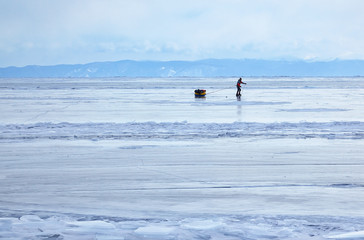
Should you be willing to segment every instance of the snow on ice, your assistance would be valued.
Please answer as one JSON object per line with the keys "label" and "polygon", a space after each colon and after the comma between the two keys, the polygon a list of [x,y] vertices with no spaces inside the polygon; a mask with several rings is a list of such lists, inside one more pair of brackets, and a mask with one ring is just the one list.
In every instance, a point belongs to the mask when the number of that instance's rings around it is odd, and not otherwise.
{"label": "snow on ice", "polygon": [[[0,239],[364,239],[364,101],[364,78],[259,78],[243,79],[248,83],[240,100],[235,97],[235,78],[159,78],[153,79],[143,78],[71,79],[0,79],[0,182]],[[194,99],[193,89],[208,89],[206,98]]]}

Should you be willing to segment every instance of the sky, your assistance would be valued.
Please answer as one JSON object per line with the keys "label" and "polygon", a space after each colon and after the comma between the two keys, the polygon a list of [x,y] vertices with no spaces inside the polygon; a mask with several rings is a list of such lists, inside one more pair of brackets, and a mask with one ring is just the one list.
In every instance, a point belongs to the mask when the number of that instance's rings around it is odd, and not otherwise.
{"label": "sky", "polygon": [[364,59],[364,0],[187,0],[0,0],[0,67],[14,66],[70,64],[106,61],[115,61],[127,59],[136,60],[195,60],[213,58],[247,59],[247,58],[276,60],[285,59],[302,59],[312,61],[326,61],[334,59]]}

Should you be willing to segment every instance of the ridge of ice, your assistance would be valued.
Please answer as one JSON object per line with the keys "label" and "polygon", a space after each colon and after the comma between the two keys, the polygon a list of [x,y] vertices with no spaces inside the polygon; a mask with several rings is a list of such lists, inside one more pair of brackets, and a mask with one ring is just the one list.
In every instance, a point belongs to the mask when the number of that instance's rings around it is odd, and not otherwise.
{"label": "ridge of ice", "polygon": [[223,123],[199,123],[177,122],[151,122],[105,123],[73,123],[63,122],[59,123],[43,122],[32,124],[16,124],[0,125],[0,140],[23,139],[85,139],[92,140],[134,138],[161,138],[165,139],[172,138],[200,138],[245,137],[252,136],[257,137],[292,138],[316,138],[339,139],[364,139],[364,122],[355,121],[345,122],[301,122],[295,123],[287,122],[269,123],[247,122]]}
{"label": "ridge of ice", "polygon": [[[176,216],[171,219],[157,219],[153,220],[143,219],[126,219],[108,218],[104,216],[99,219],[93,215],[94,220],[83,221],[76,216],[43,216],[42,218],[36,215],[25,215],[18,218],[14,216],[0,217],[0,238],[9,239],[102,239],[194,239],[313,239],[317,240],[332,239],[363,239],[364,235],[364,231],[360,230],[362,226],[362,218],[357,219],[345,217],[313,216],[263,216],[259,215],[251,216],[217,216],[191,217],[185,218]],[[326,235],[329,233],[338,233],[335,235]]]}

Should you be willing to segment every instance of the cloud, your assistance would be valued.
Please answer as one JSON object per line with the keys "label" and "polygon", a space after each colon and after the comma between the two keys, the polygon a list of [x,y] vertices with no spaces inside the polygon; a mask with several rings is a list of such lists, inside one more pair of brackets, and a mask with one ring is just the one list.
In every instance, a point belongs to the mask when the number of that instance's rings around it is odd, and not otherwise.
{"label": "cloud", "polygon": [[313,58],[317,59],[350,58],[364,59],[364,33],[360,30],[364,24],[364,16],[361,11],[364,7],[364,2],[360,0],[349,0],[345,1],[335,0],[297,0],[293,1],[267,0],[250,1],[246,0],[188,0],[184,1],[174,0],[169,1],[157,0],[104,0],[53,0],[16,0],[12,1],[0,0],[0,66],[35,64],[82,63],[93,61],[128,59],[158,59],[162,60],[185,59],[214,58]]}

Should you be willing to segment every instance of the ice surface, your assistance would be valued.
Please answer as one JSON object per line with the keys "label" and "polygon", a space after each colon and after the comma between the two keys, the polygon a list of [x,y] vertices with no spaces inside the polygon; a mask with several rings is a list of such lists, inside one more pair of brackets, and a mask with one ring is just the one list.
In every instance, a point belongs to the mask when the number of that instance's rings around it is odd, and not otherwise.
{"label": "ice surface", "polygon": [[[178,78],[150,79],[112,78],[108,79],[0,79],[0,182],[0,239],[328,239],[360,239],[364,226],[364,100],[364,78],[260,78],[244,79],[248,83],[240,100],[235,98],[234,78],[195,79]],[[207,98],[195,99],[193,89],[207,89]]]}
{"label": "ice surface", "polygon": [[358,232],[353,232],[342,234],[331,236],[327,237],[330,239],[364,239],[364,231],[356,231]]}

